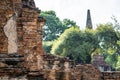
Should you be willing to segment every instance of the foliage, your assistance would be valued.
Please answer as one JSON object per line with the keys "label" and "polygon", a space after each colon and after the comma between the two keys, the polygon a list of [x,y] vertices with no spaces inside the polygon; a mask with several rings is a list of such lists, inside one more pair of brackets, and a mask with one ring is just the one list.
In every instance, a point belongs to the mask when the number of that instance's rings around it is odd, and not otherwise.
{"label": "foliage", "polygon": [[105,24],[100,24],[96,30],[98,32],[96,34],[98,37],[99,44],[105,59],[107,63],[111,65],[115,68],[117,65],[116,65],[118,61],[118,55],[120,52],[119,47],[118,43],[119,44],[118,40],[119,42],[119,39],[117,35],[116,30],[115,30],[113,25],[109,23]]}
{"label": "foliage", "polygon": [[120,25],[116,17],[114,16],[113,16],[110,18],[114,21],[113,26],[115,31],[119,32],[120,30]]}
{"label": "foliage", "polygon": [[52,11],[43,11],[41,12],[41,16],[42,16],[46,19],[46,23],[43,29],[44,33],[43,31],[43,40],[46,41],[51,41],[57,39],[61,34],[62,33],[63,33],[65,29],[67,29],[72,26],[76,25],[76,23],[75,22],[68,19],[65,19],[62,21],[57,17],[55,12],[51,10]]}
{"label": "foliage", "polygon": [[119,72],[120,70],[120,56],[118,56],[118,61],[116,65],[116,68]]}
{"label": "foliage", "polygon": [[42,45],[43,43],[43,48],[46,53],[50,53],[53,43],[53,41],[43,41]]}
{"label": "foliage", "polygon": [[102,40],[103,41],[114,43],[115,42],[119,39],[118,38],[112,24],[108,23],[106,24],[102,24],[98,25],[97,29],[95,30],[97,30],[97,34],[100,41]]}
{"label": "foliage", "polygon": [[115,68],[117,66],[118,56],[115,54],[108,54],[105,60],[108,64]]}
{"label": "foliage", "polygon": [[54,11],[44,11],[46,12],[42,12],[41,15],[42,16],[46,19],[46,23],[43,29],[44,29],[43,38],[44,40],[49,41],[50,41],[58,37],[58,36],[61,32],[62,23],[61,22],[57,16],[56,18],[56,15]]}
{"label": "foliage", "polygon": [[72,27],[66,30],[65,31],[53,44],[51,53],[54,54],[55,54],[68,57],[71,59],[75,60],[76,62],[83,63],[90,63],[91,59],[91,54],[94,50],[96,47],[97,42],[95,36],[90,32],[92,32],[94,31],[89,32],[91,31],[88,31],[84,32],[80,31],[78,27]]}
{"label": "foliage", "polygon": [[65,31],[53,44],[52,48],[51,53],[63,56],[69,57],[71,59],[75,60],[76,62],[83,63],[90,63],[92,54],[94,54],[98,53],[103,54],[104,57],[106,62],[115,68],[116,67],[118,67],[118,57],[120,53],[120,41],[118,36],[117,35],[116,30],[115,30],[113,25],[110,23],[106,23],[108,24],[102,24],[98,25],[97,29],[93,30],[91,29],[87,29],[84,31],[80,31],[78,27],[73,27],[66,30]]}
{"label": "foliage", "polygon": [[63,19],[63,21],[62,22],[64,27],[67,28],[68,28],[72,26],[78,26],[75,24],[77,23],[69,19]]}

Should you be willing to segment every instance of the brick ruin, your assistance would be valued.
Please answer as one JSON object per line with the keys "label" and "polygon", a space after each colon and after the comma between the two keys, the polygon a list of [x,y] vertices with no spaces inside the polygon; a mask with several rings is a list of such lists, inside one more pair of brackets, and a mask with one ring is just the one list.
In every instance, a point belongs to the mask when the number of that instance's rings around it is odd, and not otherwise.
{"label": "brick ruin", "polygon": [[101,72],[95,67],[91,64],[80,65],[76,65],[74,61],[70,60],[67,58],[63,58],[59,56],[49,54],[45,54],[42,48],[42,28],[46,20],[42,17],[38,14],[40,14],[40,10],[35,6],[34,0],[0,0],[0,6],[1,4],[0,11],[0,80],[26,80],[120,80],[120,72]]}
{"label": "brick ruin", "polygon": [[103,55],[98,54],[94,54],[96,55],[93,55],[93,60],[92,64],[96,67],[99,68],[100,71],[111,71],[112,69],[112,67],[108,64],[105,62]]}
{"label": "brick ruin", "polygon": [[26,73],[27,71],[27,73],[33,70],[34,71],[38,69],[38,67],[37,65],[38,63],[37,58],[38,60],[37,56],[42,55],[43,55],[42,42],[42,26],[44,25],[45,19],[39,16],[40,12],[40,11],[38,8],[37,9],[33,0],[0,0],[0,6],[1,4],[0,11],[0,70],[1,76],[13,74],[14,76]]}

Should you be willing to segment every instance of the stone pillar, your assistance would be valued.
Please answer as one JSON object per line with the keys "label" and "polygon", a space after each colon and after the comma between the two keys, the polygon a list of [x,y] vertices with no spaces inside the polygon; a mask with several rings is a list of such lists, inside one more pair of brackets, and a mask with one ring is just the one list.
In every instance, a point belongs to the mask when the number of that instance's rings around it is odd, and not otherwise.
{"label": "stone pillar", "polygon": [[93,28],[92,23],[90,12],[90,10],[88,10],[87,13],[87,17],[86,24],[86,28],[91,29]]}

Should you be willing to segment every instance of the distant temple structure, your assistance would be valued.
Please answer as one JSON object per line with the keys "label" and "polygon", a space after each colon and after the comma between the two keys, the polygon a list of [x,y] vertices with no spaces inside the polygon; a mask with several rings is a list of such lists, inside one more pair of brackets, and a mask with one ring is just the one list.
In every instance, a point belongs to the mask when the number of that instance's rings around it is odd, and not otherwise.
{"label": "distant temple structure", "polygon": [[105,62],[103,55],[98,54],[94,54],[96,55],[93,55],[93,60],[92,64],[96,67],[101,71],[111,71],[112,67]]}
{"label": "distant temple structure", "polygon": [[88,8],[87,14],[86,27],[86,28],[91,29],[93,28],[92,23],[90,12],[90,10]]}

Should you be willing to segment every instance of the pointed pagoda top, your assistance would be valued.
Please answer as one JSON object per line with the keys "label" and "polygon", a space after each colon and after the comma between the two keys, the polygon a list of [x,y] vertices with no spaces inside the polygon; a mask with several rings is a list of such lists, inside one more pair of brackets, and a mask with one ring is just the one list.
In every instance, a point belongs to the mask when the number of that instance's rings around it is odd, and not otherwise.
{"label": "pointed pagoda top", "polygon": [[91,29],[93,28],[92,23],[90,12],[89,8],[87,11],[87,17],[86,24],[86,28]]}

